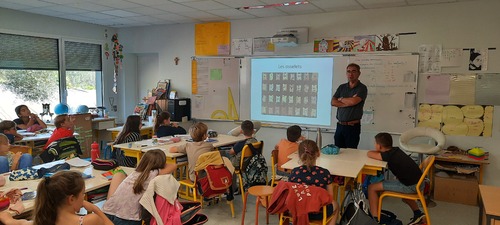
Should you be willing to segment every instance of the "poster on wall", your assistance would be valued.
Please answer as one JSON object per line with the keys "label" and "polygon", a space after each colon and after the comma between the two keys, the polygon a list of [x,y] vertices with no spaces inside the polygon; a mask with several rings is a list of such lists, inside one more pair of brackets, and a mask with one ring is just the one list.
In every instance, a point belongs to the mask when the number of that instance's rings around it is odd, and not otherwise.
{"label": "poster on wall", "polygon": [[469,67],[469,71],[486,71],[487,69],[488,55],[488,49],[476,49],[472,48],[471,50],[470,48]]}
{"label": "poster on wall", "polygon": [[386,51],[393,51],[399,49],[399,34],[381,34],[379,35],[369,35],[347,36],[341,36],[330,38],[318,38],[314,40],[313,52],[321,53],[334,52],[363,52]]}
{"label": "poster on wall", "polygon": [[424,103],[419,105],[418,116],[418,127],[429,127],[437,129],[447,135],[478,136],[491,137],[492,135],[493,113],[494,107],[490,105],[450,105],[428,104]]}

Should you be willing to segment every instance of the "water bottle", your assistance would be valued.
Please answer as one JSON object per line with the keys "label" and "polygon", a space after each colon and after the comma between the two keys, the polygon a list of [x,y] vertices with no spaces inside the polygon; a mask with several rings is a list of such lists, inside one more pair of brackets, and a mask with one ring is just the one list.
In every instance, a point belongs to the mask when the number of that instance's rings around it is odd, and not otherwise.
{"label": "water bottle", "polygon": [[319,128],[317,128],[317,133],[316,142],[317,144],[319,149],[321,149],[322,145],[322,140],[321,129]]}
{"label": "water bottle", "polygon": [[91,160],[92,162],[95,161],[96,158],[99,158],[99,145],[95,140],[91,145]]}

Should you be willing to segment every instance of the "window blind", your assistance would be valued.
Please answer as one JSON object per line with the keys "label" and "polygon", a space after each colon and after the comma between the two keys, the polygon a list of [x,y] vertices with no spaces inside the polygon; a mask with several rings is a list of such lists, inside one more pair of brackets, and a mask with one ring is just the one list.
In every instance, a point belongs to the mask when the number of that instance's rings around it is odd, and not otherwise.
{"label": "window blind", "polygon": [[97,44],[85,43],[80,42],[64,41],[66,71],[102,71],[101,54],[101,45]]}
{"label": "window blind", "polygon": [[58,40],[56,39],[19,35],[0,33],[0,69],[48,70],[59,70],[58,45]]}

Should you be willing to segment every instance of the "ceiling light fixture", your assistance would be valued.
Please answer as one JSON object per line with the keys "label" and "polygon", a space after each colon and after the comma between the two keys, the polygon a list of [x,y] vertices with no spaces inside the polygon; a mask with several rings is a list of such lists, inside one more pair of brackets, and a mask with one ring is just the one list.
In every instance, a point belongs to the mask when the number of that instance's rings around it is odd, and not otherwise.
{"label": "ceiling light fixture", "polygon": [[248,6],[241,7],[235,8],[239,10],[256,9],[271,8],[278,7],[291,6],[307,4],[310,2],[308,1],[292,1],[294,2],[289,2],[272,4],[266,5]]}

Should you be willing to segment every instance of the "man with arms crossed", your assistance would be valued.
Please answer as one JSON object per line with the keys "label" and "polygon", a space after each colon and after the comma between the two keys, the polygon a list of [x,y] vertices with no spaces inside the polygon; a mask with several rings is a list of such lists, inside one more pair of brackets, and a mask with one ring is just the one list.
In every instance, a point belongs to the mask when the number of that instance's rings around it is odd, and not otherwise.
{"label": "man with arms crossed", "polygon": [[331,105],[338,108],[336,117],[338,121],[336,128],[334,139],[334,144],[341,148],[357,148],[360,138],[361,126],[360,121],[363,114],[363,108],[367,95],[367,87],[359,81],[360,71],[360,65],[351,62],[347,67],[346,71],[346,75],[348,82],[340,85],[333,96],[331,101]]}

